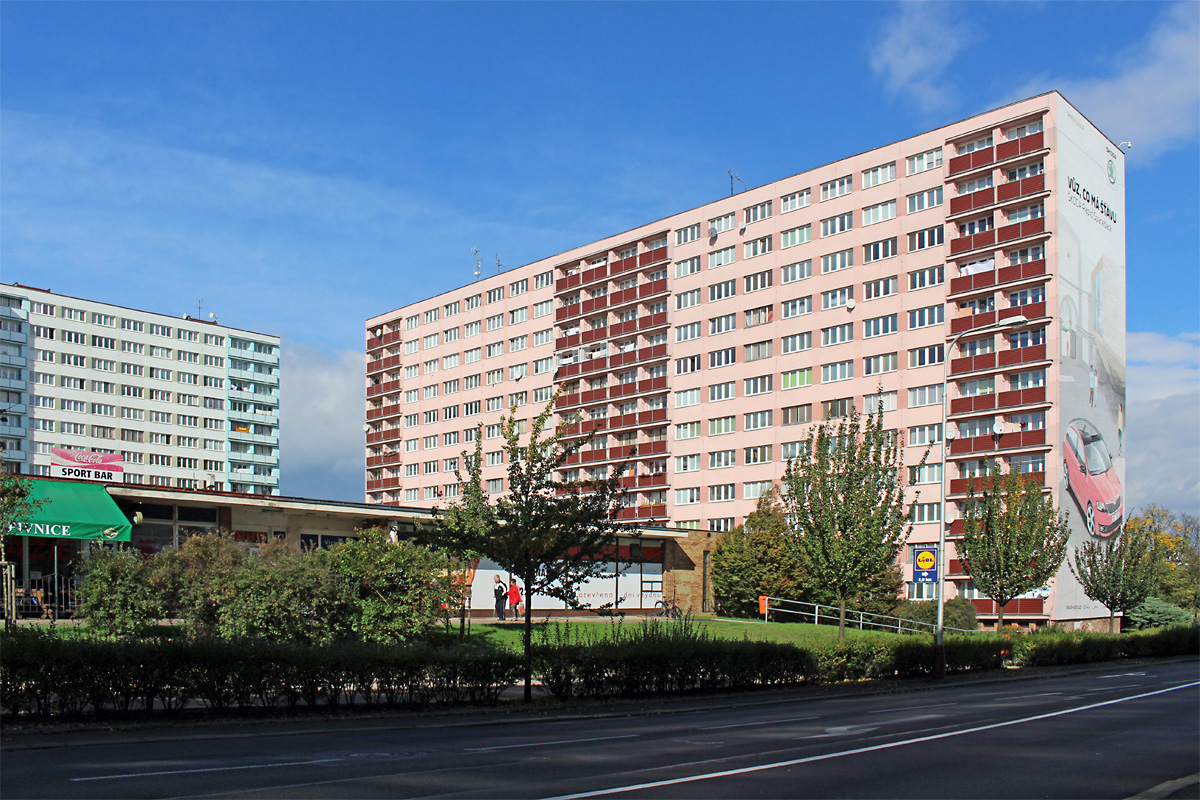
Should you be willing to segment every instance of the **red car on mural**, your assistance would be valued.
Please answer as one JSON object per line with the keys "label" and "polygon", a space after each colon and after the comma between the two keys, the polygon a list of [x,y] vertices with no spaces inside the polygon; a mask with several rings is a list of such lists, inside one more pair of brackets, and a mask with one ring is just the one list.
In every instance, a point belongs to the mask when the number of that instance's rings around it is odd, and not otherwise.
{"label": "red car on mural", "polygon": [[1063,440],[1063,480],[1084,517],[1087,531],[1090,535],[1107,537],[1120,531],[1123,523],[1123,491],[1108,449],[1099,431],[1088,421],[1080,418],[1070,422]]}

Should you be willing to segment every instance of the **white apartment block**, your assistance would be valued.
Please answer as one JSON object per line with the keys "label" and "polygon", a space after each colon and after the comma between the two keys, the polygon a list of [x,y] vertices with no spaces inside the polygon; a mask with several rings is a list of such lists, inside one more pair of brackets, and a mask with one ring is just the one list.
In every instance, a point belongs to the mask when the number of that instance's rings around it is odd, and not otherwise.
{"label": "white apartment block", "polygon": [[262,495],[279,495],[279,337],[219,325],[214,321],[146,312],[14,284],[0,285],[0,445],[4,470],[18,474],[51,475],[53,465],[63,463],[63,452],[109,454],[119,473],[115,478],[126,483],[190,489],[208,488]]}

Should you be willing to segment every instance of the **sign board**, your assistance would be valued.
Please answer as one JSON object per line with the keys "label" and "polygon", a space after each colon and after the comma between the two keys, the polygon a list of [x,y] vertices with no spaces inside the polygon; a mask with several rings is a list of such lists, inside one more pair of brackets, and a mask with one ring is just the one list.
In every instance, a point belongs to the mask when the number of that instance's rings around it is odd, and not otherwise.
{"label": "sign board", "polygon": [[108,482],[121,482],[123,471],[123,456],[119,454],[57,448],[51,448],[52,462],[50,466],[50,473],[52,477]]}
{"label": "sign board", "polygon": [[917,583],[935,583],[938,578],[938,548],[934,546],[919,546],[914,549],[914,557],[913,580]]}

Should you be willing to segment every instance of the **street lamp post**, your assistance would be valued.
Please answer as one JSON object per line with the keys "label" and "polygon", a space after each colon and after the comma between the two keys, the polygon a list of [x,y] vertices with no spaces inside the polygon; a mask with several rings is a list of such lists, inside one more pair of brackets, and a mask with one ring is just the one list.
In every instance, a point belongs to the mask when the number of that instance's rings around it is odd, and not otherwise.
{"label": "street lamp post", "polygon": [[1017,315],[984,327],[966,330],[953,337],[948,344],[944,356],[944,373],[942,387],[942,449],[940,509],[939,513],[938,568],[936,579],[936,619],[934,660],[932,673],[935,680],[945,679],[946,669],[944,642],[944,605],[946,568],[948,564],[946,556],[946,533],[947,485],[946,474],[949,453],[947,432],[949,367],[951,354],[955,345],[964,335],[984,333],[1023,326],[1030,321],[1023,315]]}

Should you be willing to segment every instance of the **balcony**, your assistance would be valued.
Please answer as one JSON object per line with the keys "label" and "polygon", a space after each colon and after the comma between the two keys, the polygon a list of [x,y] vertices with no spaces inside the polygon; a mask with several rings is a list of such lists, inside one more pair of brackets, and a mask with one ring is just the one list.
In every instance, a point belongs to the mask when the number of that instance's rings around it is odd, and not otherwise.
{"label": "balcony", "polygon": [[950,414],[954,415],[975,413],[995,410],[996,404],[996,394],[981,394],[976,396],[953,398],[950,402]]}
{"label": "balcony", "polygon": [[659,313],[654,314],[638,319],[638,330],[644,330],[656,327],[665,326],[667,323],[667,315],[664,311]]}
{"label": "balcony", "polygon": [[649,519],[662,517],[666,516],[666,508],[665,504],[654,504],[620,509],[617,515],[618,520]]}
{"label": "balcony", "polygon": [[1005,203],[1016,199],[1045,191],[1045,174],[1040,174],[1004,184],[996,188],[996,202]]}
{"label": "balcony", "polygon": [[974,234],[970,234],[958,237],[951,241],[951,255],[968,252],[986,247],[994,246],[996,242],[996,232],[994,229]]}
{"label": "balcony", "polygon": [[990,147],[952,158],[948,161],[948,174],[952,176],[992,164],[996,161],[995,147]]}
{"label": "balcony", "polygon": [[368,456],[366,460],[366,465],[368,468],[381,466],[391,464],[400,463],[401,454],[397,452],[374,456]]}
{"label": "balcony", "polygon": [[588,373],[608,369],[608,357],[601,357],[599,358],[585,359],[577,364],[579,373]]}
{"label": "balcony", "polygon": [[578,396],[578,403],[581,405],[587,405],[605,400],[607,399],[608,393],[607,387],[580,392]]}
{"label": "balcony", "polygon": [[999,310],[997,319],[1002,322],[1007,319],[1019,316],[1023,316],[1030,320],[1035,320],[1043,318],[1047,316],[1046,302],[1041,301]]}
{"label": "balcony", "polygon": [[[992,477],[984,478],[962,478],[949,480],[949,495],[967,495],[973,482],[975,485],[975,489],[977,493],[992,487]],[[1041,487],[1045,487],[1045,473],[1025,473],[1021,476],[1026,484]]]}
{"label": "balcony", "polygon": [[985,370],[994,370],[996,366],[996,353],[986,353],[974,356],[970,356],[952,359],[950,363],[950,372],[951,376]]}
{"label": "balcony", "polygon": [[666,389],[667,381],[667,376],[661,376],[659,377],[642,380],[637,383],[637,392],[644,393]]}
{"label": "balcony", "polygon": [[610,397],[615,398],[622,397],[638,393],[638,385],[635,381],[629,383],[624,383],[611,387],[610,392]]}
{"label": "balcony", "polygon": [[1034,236],[1045,233],[1045,218],[1042,217],[1008,225],[996,229],[996,243],[1003,243]]}
{"label": "balcony", "polygon": [[1046,263],[1044,259],[1003,267],[997,269],[997,283],[1003,284],[1032,279],[1046,275]]}
{"label": "balcony", "polygon": [[[1030,615],[1039,616],[1047,616],[1044,607],[1044,600],[1038,599],[1019,599],[1011,601],[1004,606],[1005,617]],[[998,605],[990,599],[972,599],[972,603],[975,607],[977,615],[998,616]]]}
{"label": "balcony", "polygon": [[635,333],[638,329],[638,319],[634,318],[629,320],[617,323],[608,328],[609,334],[609,338],[613,338],[630,333]]}
{"label": "balcony", "polygon": [[1000,351],[998,355],[998,366],[1003,367],[1011,367],[1019,365],[1044,361],[1047,357],[1045,344],[1031,346]]}
{"label": "balcony", "polygon": [[639,299],[649,297],[667,292],[667,280],[664,278],[659,280],[645,283],[637,287],[637,292]]}
{"label": "balcony", "polygon": [[995,189],[990,187],[985,189],[952,198],[950,202],[950,215],[954,216],[958,214],[992,205],[996,202]]}
{"label": "balcony", "polygon": [[957,317],[952,319],[950,328],[951,334],[957,334],[974,329],[987,327],[995,325],[996,321],[996,311],[989,311],[970,315]]}
{"label": "balcony", "polygon": [[1001,409],[1007,409],[1021,406],[1042,404],[1046,403],[1046,387],[1031,387],[1023,389],[1000,392],[997,396],[996,408]]}
{"label": "balcony", "polygon": [[627,304],[631,302],[636,302],[638,298],[638,286],[631,286],[629,288],[613,292],[611,296],[611,307],[615,307]]}
{"label": "balcony", "polygon": [[399,391],[400,387],[400,380],[384,382],[367,387],[367,396],[372,397],[380,395]]}
{"label": "balcony", "polygon": [[375,337],[369,336],[366,341],[366,347],[368,351],[382,347],[388,344],[399,342],[402,340],[402,333],[398,331],[384,333],[381,337]]}
{"label": "balcony", "polygon": [[995,146],[995,161],[1004,161],[1041,150],[1045,148],[1044,132],[1039,132],[1021,138],[1003,142]]}
{"label": "balcony", "polygon": [[953,440],[950,449],[951,455],[960,455],[974,453],[984,453],[1046,446],[1045,430],[1032,430],[1030,431],[1017,431],[999,436],[979,436]]}
{"label": "balcony", "polygon": [[639,425],[644,425],[661,422],[665,422],[667,418],[667,408],[660,408],[637,413],[637,421]]}
{"label": "balcony", "polygon": [[366,415],[366,420],[373,420],[391,416],[398,416],[401,412],[401,404],[397,403],[392,403],[376,408],[368,409]]}
{"label": "balcony", "polygon": [[580,313],[585,315],[608,308],[610,298],[607,294],[599,297],[590,298],[582,301],[579,305]]}
{"label": "balcony", "polygon": [[637,351],[637,360],[640,362],[653,361],[667,358],[667,353],[666,344],[659,344],[647,348],[643,348]]}
{"label": "balcony", "polygon": [[376,491],[397,488],[401,485],[401,480],[398,476],[376,480],[367,480],[366,491]]}
{"label": "balcony", "polygon": [[401,365],[401,356],[395,355],[373,360],[368,362],[367,369],[368,374],[398,367]]}
{"label": "balcony", "polygon": [[581,342],[582,333],[574,333],[557,338],[555,342],[555,349],[560,350],[572,348],[578,346]]}

